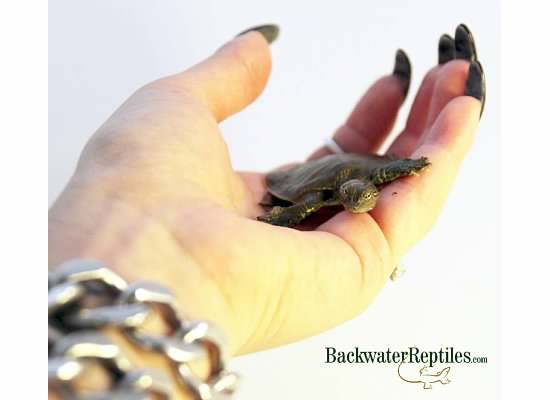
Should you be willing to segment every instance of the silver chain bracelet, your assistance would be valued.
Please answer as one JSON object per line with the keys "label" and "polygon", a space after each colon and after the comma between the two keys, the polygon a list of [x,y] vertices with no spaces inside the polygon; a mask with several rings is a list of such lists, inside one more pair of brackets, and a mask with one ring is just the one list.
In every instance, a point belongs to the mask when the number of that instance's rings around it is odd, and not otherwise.
{"label": "silver chain bracelet", "polygon": [[[226,339],[218,327],[209,322],[186,320],[179,312],[174,295],[164,287],[153,283],[140,283],[129,285],[120,277],[100,262],[88,260],[70,260],[49,274],[48,283],[48,365],[49,389],[62,398],[83,400],[118,399],[147,399],[151,398],[172,399],[175,392],[173,382],[160,370],[132,368],[129,361],[118,346],[105,336],[99,333],[98,328],[115,327],[127,338],[139,347],[163,355],[173,367],[179,384],[183,385],[197,400],[229,400],[238,386],[239,376],[225,369],[228,359]],[[79,393],[74,383],[89,369],[98,366],[105,372],[113,384],[109,389],[100,393]],[[155,311],[170,328],[169,335],[148,335],[138,330]],[[204,360],[210,361],[210,374],[204,381],[191,370],[190,362]],[[100,305],[90,305],[90,299],[102,300]]]}

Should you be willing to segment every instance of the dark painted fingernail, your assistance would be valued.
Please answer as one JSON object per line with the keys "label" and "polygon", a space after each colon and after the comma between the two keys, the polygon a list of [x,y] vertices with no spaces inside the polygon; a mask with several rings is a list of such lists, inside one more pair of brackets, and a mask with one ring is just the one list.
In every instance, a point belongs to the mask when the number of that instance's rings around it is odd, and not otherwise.
{"label": "dark painted fingernail", "polygon": [[477,53],[474,39],[472,34],[468,27],[464,24],[460,24],[456,29],[455,34],[455,44],[456,58],[471,61],[477,59]]}
{"label": "dark painted fingernail", "polygon": [[445,34],[440,37],[438,48],[438,62],[440,66],[455,58],[455,43],[453,38],[449,34]]}
{"label": "dark painted fingernail", "polygon": [[398,49],[396,53],[393,74],[398,77],[402,85],[402,89],[405,97],[406,97],[409,90],[412,70],[410,61],[406,53],[402,49]]}
{"label": "dark painted fingernail", "polygon": [[484,107],[485,103],[486,92],[485,77],[482,65],[478,60],[473,60],[470,65],[467,79],[465,89],[465,95],[473,97],[481,101],[480,119],[483,112]]}
{"label": "dark painted fingernail", "polygon": [[266,25],[261,25],[253,27],[241,32],[237,36],[245,34],[252,31],[256,31],[262,34],[269,44],[270,44],[276,40],[279,34],[280,29],[279,29],[278,25],[272,24],[264,24]]}

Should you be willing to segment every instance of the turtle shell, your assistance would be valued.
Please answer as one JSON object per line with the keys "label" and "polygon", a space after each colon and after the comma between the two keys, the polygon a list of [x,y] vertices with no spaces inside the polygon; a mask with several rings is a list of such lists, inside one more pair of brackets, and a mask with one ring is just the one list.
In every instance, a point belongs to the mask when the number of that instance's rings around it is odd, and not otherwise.
{"label": "turtle shell", "polygon": [[307,193],[319,191],[334,190],[341,182],[339,179],[341,173],[347,170],[348,175],[348,179],[359,178],[368,179],[376,168],[382,168],[395,159],[389,156],[367,155],[362,155],[349,153],[329,155],[322,158],[310,161],[304,163],[283,171],[274,171],[267,174],[266,179],[267,191],[277,198],[294,203],[298,201]]}

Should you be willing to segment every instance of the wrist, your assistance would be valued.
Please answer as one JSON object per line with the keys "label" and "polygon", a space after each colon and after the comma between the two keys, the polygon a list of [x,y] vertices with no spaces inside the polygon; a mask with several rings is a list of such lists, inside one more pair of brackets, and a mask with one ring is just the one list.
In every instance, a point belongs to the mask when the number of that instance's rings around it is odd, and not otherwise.
{"label": "wrist", "polygon": [[[173,295],[163,286],[153,282],[130,285],[111,269],[99,262],[86,260],[70,260],[48,276],[48,334],[49,356],[48,375],[53,388],[56,393],[75,394],[82,391],[109,394],[137,393],[162,394],[171,398],[177,392],[177,399],[198,398],[209,398],[218,393],[227,396],[235,391],[240,377],[227,369],[227,345],[222,333],[215,324],[190,320],[181,313]],[[152,329],[158,325],[164,329]]]}

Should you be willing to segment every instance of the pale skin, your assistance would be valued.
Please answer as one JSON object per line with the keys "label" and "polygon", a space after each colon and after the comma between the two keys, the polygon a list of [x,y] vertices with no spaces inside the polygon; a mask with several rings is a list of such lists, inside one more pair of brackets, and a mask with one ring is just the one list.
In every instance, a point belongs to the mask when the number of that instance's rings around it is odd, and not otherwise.
{"label": "pale skin", "polygon": [[[358,315],[373,301],[406,251],[427,233],[439,214],[478,125],[481,103],[473,97],[463,96],[469,63],[458,59],[432,69],[425,76],[408,117],[406,126],[388,150],[394,155],[413,158],[428,157],[433,165],[419,176],[400,179],[382,190],[375,209],[366,215],[341,212],[308,232],[273,226],[254,219],[264,211],[258,204],[265,192],[263,173],[234,171],[218,123],[243,109],[261,93],[267,82],[271,67],[270,48],[261,33],[251,32],[231,40],[208,59],[186,71],[153,82],[139,89],[98,129],[84,149],[73,177],[49,211],[49,268],[71,258],[92,258],[101,260],[129,281],[154,280],[172,289],[189,318],[214,320],[227,334],[233,356],[289,343],[322,332]],[[335,140],[344,148],[360,152],[375,152],[390,132],[404,97],[398,79],[390,74],[378,80],[365,94],[347,120],[335,134]],[[155,358],[138,352],[135,358],[145,365]],[[329,154],[329,150],[321,146],[311,157]]]}

